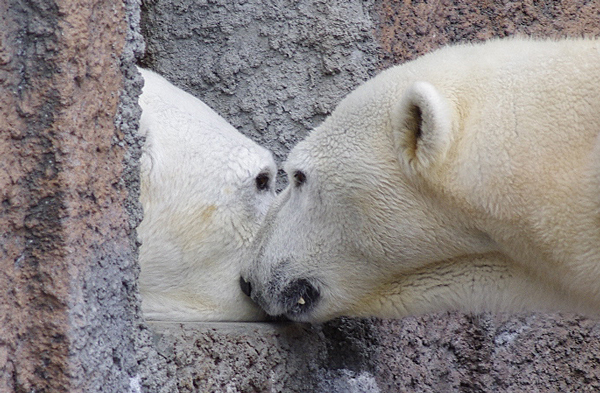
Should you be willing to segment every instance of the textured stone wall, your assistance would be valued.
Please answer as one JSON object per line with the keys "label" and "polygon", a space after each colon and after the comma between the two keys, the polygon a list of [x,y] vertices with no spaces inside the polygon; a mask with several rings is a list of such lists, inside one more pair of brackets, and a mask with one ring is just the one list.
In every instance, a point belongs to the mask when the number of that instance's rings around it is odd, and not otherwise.
{"label": "textured stone wall", "polygon": [[361,321],[338,320],[324,325],[317,325],[286,323],[186,323],[152,322],[151,326],[155,332],[156,348],[172,367],[181,393],[202,392],[303,392],[344,393],[379,392],[378,383],[373,374],[377,364],[376,356],[379,351],[377,326],[369,320]]}
{"label": "textured stone wall", "polygon": [[[600,2],[581,0],[540,1],[378,0],[327,1],[323,0],[278,1],[238,0],[232,1],[148,0],[143,4],[142,27],[148,49],[143,63],[205,101],[243,132],[274,151],[281,161],[292,146],[328,115],[345,94],[383,68],[403,62],[449,43],[475,41],[518,34],[537,37],[600,36]],[[322,325],[252,324],[245,325],[156,323],[152,325],[158,350],[166,360],[182,392],[216,391],[221,392],[483,392],[494,391],[523,392],[596,391],[600,389],[600,323],[572,315],[469,315],[446,313],[400,320],[364,320],[342,319]]]}
{"label": "textured stone wall", "polygon": [[382,50],[381,65],[385,68],[414,58],[444,45],[459,42],[475,42],[488,39],[518,35],[522,36],[556,38],[565,37],[596,36],[600,35],[600,3],[593,0],[516,1],[512,0],[491,1],[487,0],[462,1],[458,0],[406,0],[402,1],[382,0],[377,5],[377,25],[374,35]]}
{"label": "textured stone wall", "polygon": [[339,319],[323,325],[251,323],[252,324],[152,322],[157,350],[168,362],[177,380],[179,392],[306,392],[329,393],[428,392],[597,392],[600,388],[600,323],[573,315],[467,315],[446,313],[396,321]]}
{"label": "textured stone wall", "polygon": [[376,73],[379,62],[378,46],[371,36],[376,27],[369,11],[373,6],[373,0],[362,1],[288,0],[273,2],[257,0],[238,1],[220,0],[207,2],[166,0],[145,2],[142,7],[142,30],[146,40],[147,50],[143,63],[166,77],[172,82],[201,98],[242,132],[272,150],[279,162],[286,157],[289,150],[332,111],[340,100],[356,86]]}
{"label": "textured stone wall", "polygon": [[[134,228],[142,215],[137,202],[137,161],[140,145],[135,137],[140,79],[135,77],[134,58],[144,47],[139,34],[139,9],[135,1],[115,2],[88,0],[29,1],[7,0],[0,4],[0,215],[0,392],[140,392],[142,376],[150,383],[169,384],[165,366],[151,346],[150,333],[142,323],[137,288],[136,242]],[[148,372],[147,362],[152,362],[154,373]]]}
{"label": "textured stone wall", "polygon": [[600,390],[600,325],[598,321],[571,315],[552,315],[532,314],[512,316],[504,315],[466,315],[449,313],[415,318],[407,318],[401,321],[374,321],[380,332],[375,374],[379,389],[383,392],[528,392],[594,392]]}

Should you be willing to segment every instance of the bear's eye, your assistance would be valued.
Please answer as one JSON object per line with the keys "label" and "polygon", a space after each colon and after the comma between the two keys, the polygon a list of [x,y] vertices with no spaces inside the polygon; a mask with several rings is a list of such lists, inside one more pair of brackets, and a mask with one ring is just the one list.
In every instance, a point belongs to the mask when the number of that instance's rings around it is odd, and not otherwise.
{"label": "bear's eye", "polygon": [[297,188],[306,182],[306,176],[304,172],[297,170],[299,171],[295,171],[293,176],[294,178],[294,183]]}
{"label": "bear's eye", "polygon": [[256,188],[260,191],[264,191],[269,189],[269,184],[270,178],[269,174],[265,173],[261,173],[255,178]]}

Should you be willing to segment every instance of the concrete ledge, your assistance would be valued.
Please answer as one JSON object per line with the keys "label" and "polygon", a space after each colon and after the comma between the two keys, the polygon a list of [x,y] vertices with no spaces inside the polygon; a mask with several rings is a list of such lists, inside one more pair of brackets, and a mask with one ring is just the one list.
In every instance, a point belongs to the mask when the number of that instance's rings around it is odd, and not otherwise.
{"label": "concrete ledge", "polygon": [[180,323],[154,322],[149,324],[154,334],[155,348],[168,364],[170,377],[175,379],[179,392],[314,392],[318,393],[365,392],[483,392],[500,391],[523,392],[551,392],[566,391],[591,392],[600,390],[600,325],[597,321],[574,316],[532,314],[515,316],[470,315],[448,313],[398,320],[356,319],[340,319],[321,325],[282,323]]}
{"label": "concrete ledge", "polygon": [[154,339],[157,350],[175,370],[179,392],[379,392],[374,378],[367,372],[368,366],[363,357],[368,351],[358,353],[346,363],[347,368],[337,369],[331,366],[331,351],[335,349],[334,340],[329,335],[327,326],[286,323],[182,323],[154,322],[149,325],[155,331]]}

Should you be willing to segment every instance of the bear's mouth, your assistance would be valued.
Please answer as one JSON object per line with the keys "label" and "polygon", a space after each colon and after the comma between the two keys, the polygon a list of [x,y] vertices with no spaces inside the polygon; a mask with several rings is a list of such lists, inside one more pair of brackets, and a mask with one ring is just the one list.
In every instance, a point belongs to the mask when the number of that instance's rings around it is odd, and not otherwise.
{"label": "bear's mouth", "polygon": [[278,318],[284,317],[293,320],[305,319],[306,315],[314,309],[321,299],[321,295],[316,286],[312,284],[310,280],[305,278],[297,279],[289,283],[280,291],[271,291],[267,294],[270,299],[266,299],[263,295],[256,290],[250,281],[240,277],[240,287],[243,293],[248,296],[261,308],[269,315]]}
{"label": "bear's mouth", "polygon": [[288,284],[281,293],[281,302],[285,311],[284,315],[291,319],[295,319],[301,315],[304,315],[313,310],[318,303],[321,297],[319,290],[307,279],[302,278],[294,281]]}

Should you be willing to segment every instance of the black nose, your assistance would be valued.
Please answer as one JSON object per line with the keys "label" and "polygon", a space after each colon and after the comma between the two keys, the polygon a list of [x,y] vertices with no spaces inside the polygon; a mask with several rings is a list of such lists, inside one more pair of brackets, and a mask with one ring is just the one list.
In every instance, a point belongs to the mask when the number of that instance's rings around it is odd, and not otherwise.
{"label": "black nose", "polygon": [[287,286],[283,292],[284,301],[290,314],[298,314],[306,312],[313,308],[320,298],[320,292],[306,279],[299,279],[292,282]]}
{"label": "black nose", "polygon": [[242,291],[246,296],[250,297],[252,292],[252,288],[251,284],[242,277],[241,276],[239,281],[240,283],[240,287]]}

